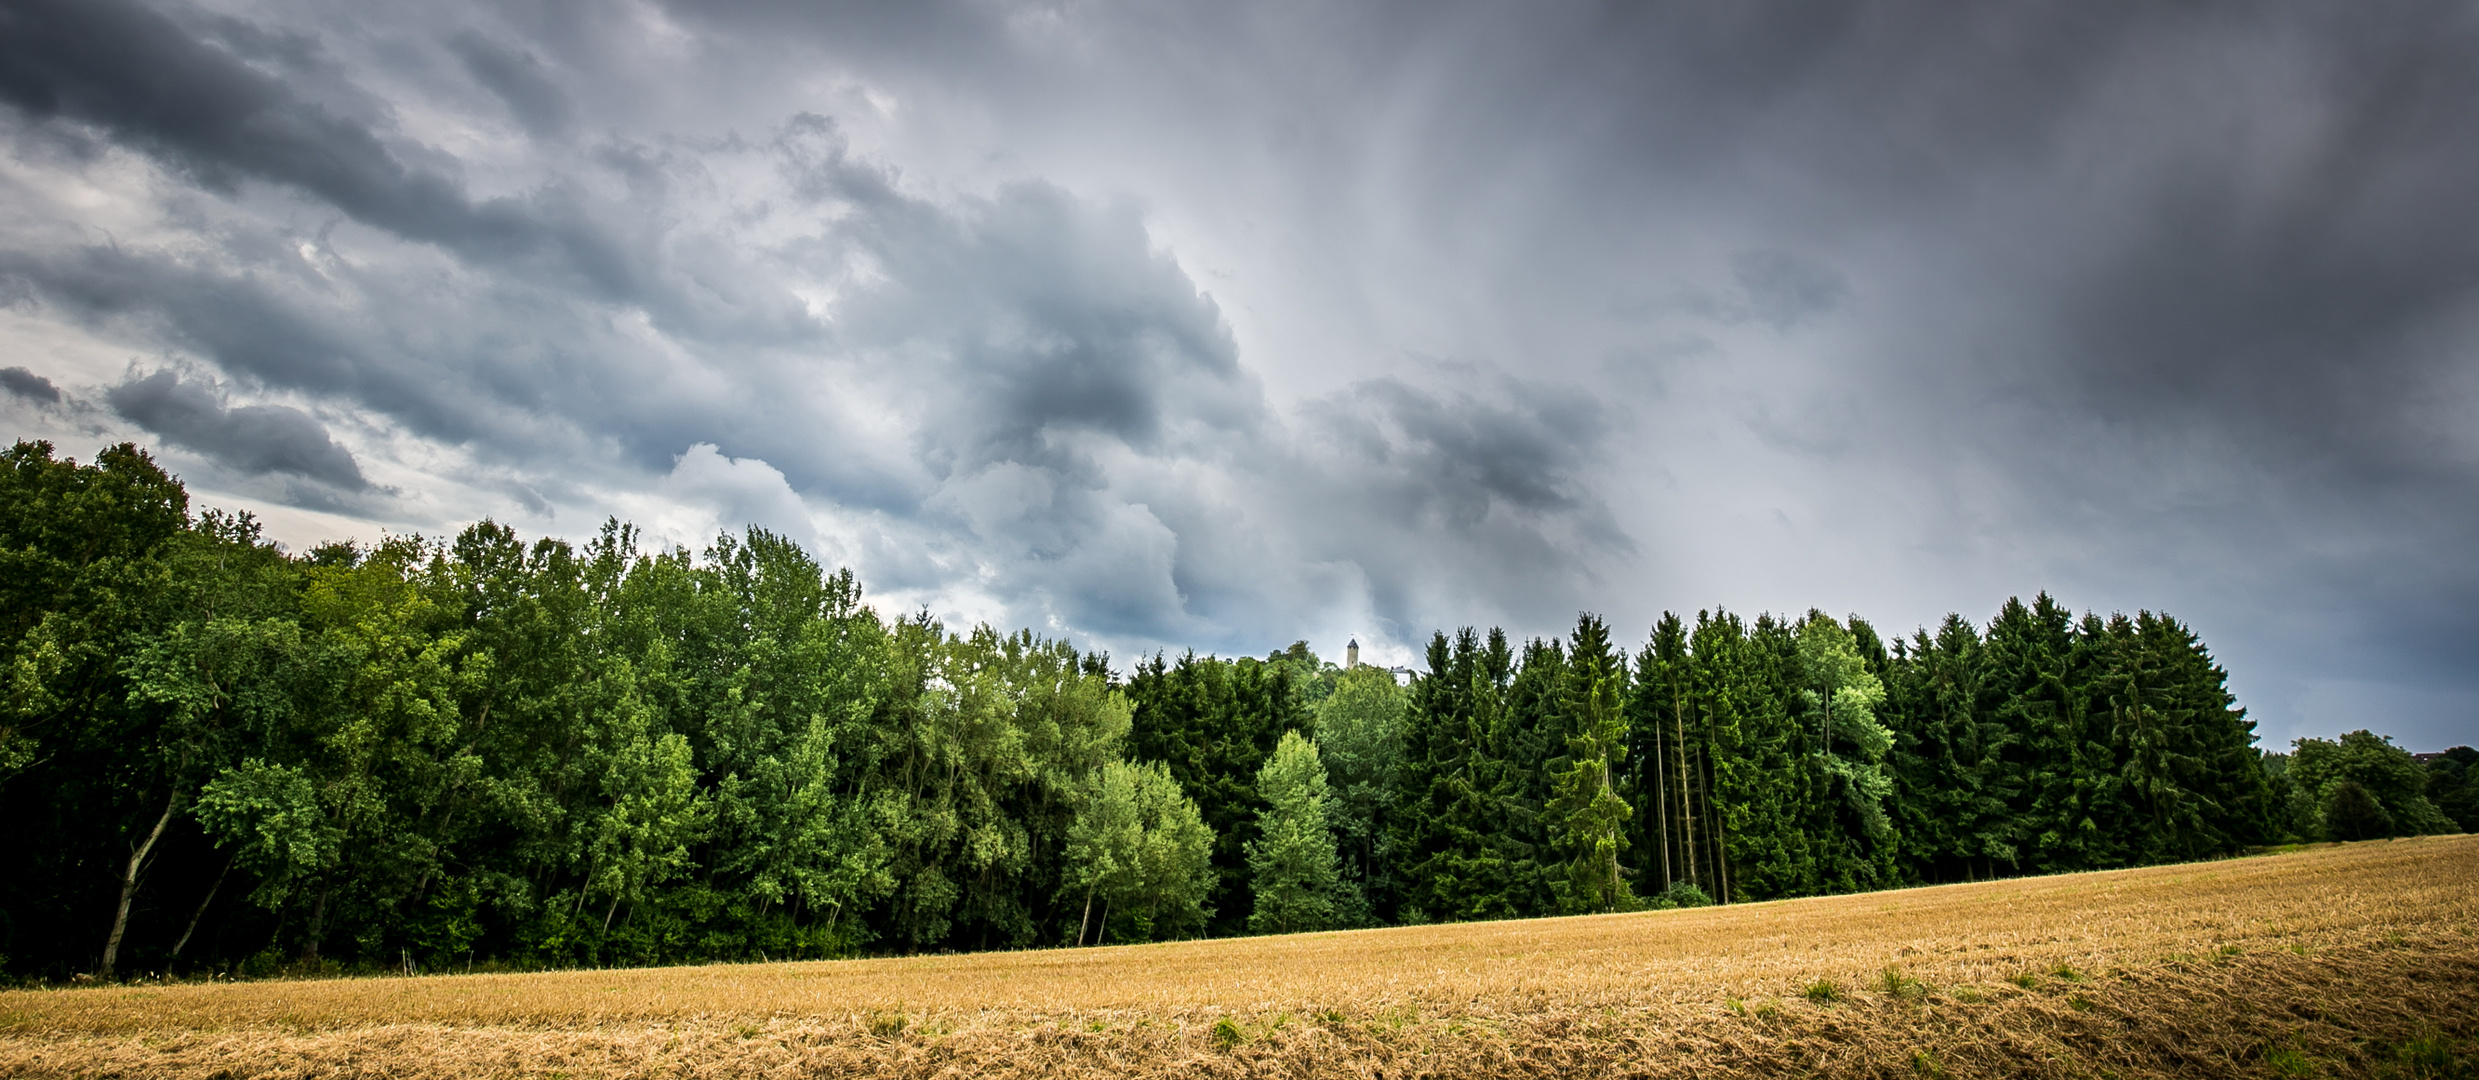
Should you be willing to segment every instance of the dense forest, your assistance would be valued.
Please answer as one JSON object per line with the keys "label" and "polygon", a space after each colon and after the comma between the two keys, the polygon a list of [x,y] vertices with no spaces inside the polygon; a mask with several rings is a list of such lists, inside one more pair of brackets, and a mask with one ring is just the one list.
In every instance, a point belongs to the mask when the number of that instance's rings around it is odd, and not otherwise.
{"label": "dense forest", "polygon": [[1636,645],[1587,614],[1564,639],[1516,641],[1495,630],[1436,634],[1407,686],[1386,670],[1328,664],[1300,643],[1258,659],[1154,655],[1120,668],[1058,640],[875,613],[853,579],[762,530],[717,539],[706,551],[650,550],[617,522],[581,546],[480,522],[445,542],[409,537],[284,552],[243,515],[191,511],[181,484],[127,444],[83,464],[22,441],[0,463],[0,954],[12,978],[572,966],[1056,946],[1732,902],[2211,857],[2278,842],[2462,831],[2479,824],[2479,753],[2463,748],[2425,762],[2367,731],[2266,754],[2202,640],[2168,615],[2077,616],[2046,595],[1892,639],[1855,616],[1667,615]]}

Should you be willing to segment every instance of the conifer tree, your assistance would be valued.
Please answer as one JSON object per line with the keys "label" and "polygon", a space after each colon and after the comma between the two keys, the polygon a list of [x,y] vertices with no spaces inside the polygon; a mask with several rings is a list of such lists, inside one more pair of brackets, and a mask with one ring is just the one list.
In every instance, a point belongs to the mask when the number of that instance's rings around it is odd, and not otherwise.
{"label": "conifer tree", "polygon": [[1566,867],[1555,887],[1563,909],[1572,912],[1628,910],[1634,904],[1620,860],[1629,840],[1625,826],[1633,811],[1616,790],[1613,772],[1623,765],[1626,749],[1626,667],[1610,642],[1604,622],[1587,613],[1580,617],[1558,680],[1558,710],[1566,717],[1568,766],[1556,775],[1556,789],[1549,813]]}

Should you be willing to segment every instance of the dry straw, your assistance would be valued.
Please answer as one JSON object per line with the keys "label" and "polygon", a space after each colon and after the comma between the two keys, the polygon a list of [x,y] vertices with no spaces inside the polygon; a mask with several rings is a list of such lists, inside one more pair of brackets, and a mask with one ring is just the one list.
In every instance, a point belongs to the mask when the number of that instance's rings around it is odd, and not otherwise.
{"label": "dry straw", "polygon": [[1687,911],[1106,948],[860,961],[506,975],[68,989],[0,994],[0,1076],[1130,1076],[1986,1076],[2459,1075],[2479,1064],[2479,836],[2353,844],[2220,862]]}

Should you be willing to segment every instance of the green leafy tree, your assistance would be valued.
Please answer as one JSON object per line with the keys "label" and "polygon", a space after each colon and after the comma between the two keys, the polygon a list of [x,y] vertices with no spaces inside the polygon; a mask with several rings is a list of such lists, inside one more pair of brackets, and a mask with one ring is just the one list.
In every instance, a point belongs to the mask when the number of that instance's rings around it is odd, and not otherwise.
{"label": "green leafy tree", "polygon": [[1084,899],[1076,942],[1082,945],[1089,930],[1097,944],[1114,924],[1123,928],[1122,937],[1140,940],[1176,937],[1201,929],[1209,914],[1205,905],[1215,877],[1211,859],[1215,839],[1194,804],[1160,763],[1106,763],[1085,787],[1067,838],[1065,888]]}
{"label": "green leafy tree", "polygon": [[1280,934],[1334,928],[1355,905],[1342,899],[1346,886],[1340,877],[1335,838],[1329,827],[1330,797],[1325,766],[1315,742],[1287,731],[1258,774],[1258,788],[1267,806],[1258,815],[1257,836],[1247,847],[1255,904],[1249,923],[1252,932]]}
{"label": "green leafy tree", "polygon": [[2412,756],[2385,737],[2360,729],[2332,741],[2310,738],[2297,739],[2288,767],[2289,780],[2318,812],[2320,832],[2328,839],[2359,839],[2459,832],[2459,827],[2444,817],[2426,797],[2427,776]]}
{"label": "green leafy tree", "polygon": [[1136,667],[1125,689],[1133,709],[1129,747],[1134,757],[1163,764],[1196,804],[1216,839],[1213,857],[1216,876],[1207,906],[1216,912],[1210,934],[1244,933],[1249,912],[1253,910],[1244,850],[1262,805],[1253,778],[1285,730],[1313,730],[1313,715],[1293,688],[1291,665],[1247,658],[1231,661],[1191,653],[1170,664],[1159,654]]}
{"label": "green leafy tree", "polygon": [[624,699],[611,717],[599,788],[605,803],[589,825],[587,895],[609,897],[601,928],[607,933],[622,902],[644,900],[647,890],[690,870],[690,847],[704,836],[712,815],[711,801],[700,788],[687,737],[675,732],[654,733],[642,704]]}
{"label": "green leafy tree", "polygon": [[1860,651],[1858,635],[1822,612],[1812,611],[1798,628],[1798,657],[1801,686],[1800,696],[1815,727],[1815,747],[1821,761],[1820,830],[1833,837],[1825,853],[1828,885],[1837,892],[1879,887],[1886,882],[1895,835],[1883,805],[1893,786],[1883,766],[1893,743],[1892,733],[1874,716],[1887,697],[1882,682]]}
{"label": "green leafy tree", "polygon": [[1341,915],[1344,925],[1363,925],[1395,911],[1401,886],[1393,865],[1394,849],[1389,835],[1392,796],[1399,785],[1404,753],[1403,732],[1408,697],[1389,671],[1364,666],[1336,674],[1334,691],[1316,705],[1317,746],[1326,766],[1333,803],[1331,823],[1337,837],[1346,882],[1345,900],[1360,906]]}
{"label": "green leafy tree", "polygon": [[2467,746],[2456,746],[2445,751],[2429,761],[2426,794],[2442,815],[2466,832],[2479,831],[2479,751]]}

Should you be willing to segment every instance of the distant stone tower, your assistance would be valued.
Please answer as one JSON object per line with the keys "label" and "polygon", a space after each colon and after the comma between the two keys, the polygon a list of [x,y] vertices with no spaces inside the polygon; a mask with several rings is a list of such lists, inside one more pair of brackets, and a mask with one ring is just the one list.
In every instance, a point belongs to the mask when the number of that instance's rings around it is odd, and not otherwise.
{"label": "distant stone tower", "polygon": [[1355,669],[1359,666],[1358,656],[1359,648],[1356,638],[1349,641],[1346,651],[1346,670]]}

